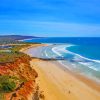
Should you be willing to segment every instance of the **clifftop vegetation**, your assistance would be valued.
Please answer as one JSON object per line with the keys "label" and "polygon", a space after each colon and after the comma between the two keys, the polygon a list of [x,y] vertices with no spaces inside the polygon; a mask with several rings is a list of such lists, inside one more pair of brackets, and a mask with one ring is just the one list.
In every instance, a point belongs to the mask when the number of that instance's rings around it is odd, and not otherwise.
{"label": "clifftop vegetation", "polygon": [[1,48],[0,55],[0,100],[31,100],[28,98],[34,98],[35,95],[37,99],[38,97],[37,86],[35,80],[38,75],[37,74],[35,70],[30,67],[30,60],[31,60],[30,56],[27,55],[21,52],[20,53],[20,49],[31,45],[29,44],[12,45],[14,44],[10,45],[10,48]]}

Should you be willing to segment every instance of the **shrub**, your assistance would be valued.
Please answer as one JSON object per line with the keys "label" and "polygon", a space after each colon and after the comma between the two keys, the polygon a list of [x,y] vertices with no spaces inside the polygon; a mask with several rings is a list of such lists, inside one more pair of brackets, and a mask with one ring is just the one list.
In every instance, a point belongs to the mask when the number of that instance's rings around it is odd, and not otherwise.
{"label": "shrub", "polygon": [[9,92],[14,90],[16,86],[16,85],[13,78],[8,76],[0,76],[0,92]]}

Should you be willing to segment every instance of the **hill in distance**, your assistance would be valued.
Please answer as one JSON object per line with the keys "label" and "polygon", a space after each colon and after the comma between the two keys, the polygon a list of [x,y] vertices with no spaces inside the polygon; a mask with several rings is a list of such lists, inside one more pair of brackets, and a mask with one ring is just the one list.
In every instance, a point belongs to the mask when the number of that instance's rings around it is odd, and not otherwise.
{"label": "hill in distance", "polygon": [[10,43],[17,43],[19,39],[20,40],[27,39],[35,38],[39,38],[40,37],[32,36],[28,36],[16,35],[0,35],[0,44],[4,44],[5,42],[5,44]]}

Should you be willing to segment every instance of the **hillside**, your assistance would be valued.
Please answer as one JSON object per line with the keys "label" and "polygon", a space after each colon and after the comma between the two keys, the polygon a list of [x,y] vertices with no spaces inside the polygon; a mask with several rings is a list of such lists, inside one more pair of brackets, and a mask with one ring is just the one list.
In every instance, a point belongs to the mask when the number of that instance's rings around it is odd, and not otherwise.
{"label": "hillside", "polygon": [[0,39],[11,39],[16,40],[27,39],[34,38],[38,38],[34,36],[28,36],[16,35],[0,35]]}
{"label": "hillside", "polygon": [[37,38],[39,37],[31,36],[27,36],[15,35],[0,35],[0,44],[4,44],[15,43],[21,43],[17,40],[29,39],[33,38]]}
{"label": "hillside", "polygon": [[33,69],[32,69],[30,65],[30,60],[31,62],[32,58],[26,54],[25,54],[21,52],[20,53],[20,49],[24,48],[29,46],[29,44],[25,44],[21,45],[15,45],[13,46],[12,44],[11,48],[6,48],[6,49],[4,48],[0,49],[0,100],[39,100],[41,93],[40,95],[39,87],[36,82],[36,77],[38,76],[37,72]]}
{"label": "hillside", "polygon": [[26,55],[23,56],[18,58],[14,61],[13,62],[0,64],[0,81],[1,79],[0,84],[0,98],[1,96],[0,100],[31,100],[28,98],[33,98],[36,91],[36,85],[35,80],[37,76],[37,72],[36,74],[35,70],[31,69],[29,62],[31,58]]}

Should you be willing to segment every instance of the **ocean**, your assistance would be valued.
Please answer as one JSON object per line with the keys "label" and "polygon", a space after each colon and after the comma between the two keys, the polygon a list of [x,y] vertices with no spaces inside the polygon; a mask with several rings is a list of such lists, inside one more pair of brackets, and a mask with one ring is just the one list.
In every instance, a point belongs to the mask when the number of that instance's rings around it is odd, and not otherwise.
{"label": "ocean", "polygon": [[[95,81],[100,83],[100,38],[98,37],[88,38],[90,37],[62,37],[56,38],[58,37],[55,37],[51,38],[41,38],[29,40],[24,40],[27,42],[44,43],[53,44],[55,45],[51,45],[50,48],[46,48],[46,49],[42,51],[46,51],[43,53],[44,57],[51,58],[64,58],[64,60],[59,60],[60,63],[68,69],[77,73],[85,76]],[[70,67],[67,66],[71,65],[70,66]]]}

